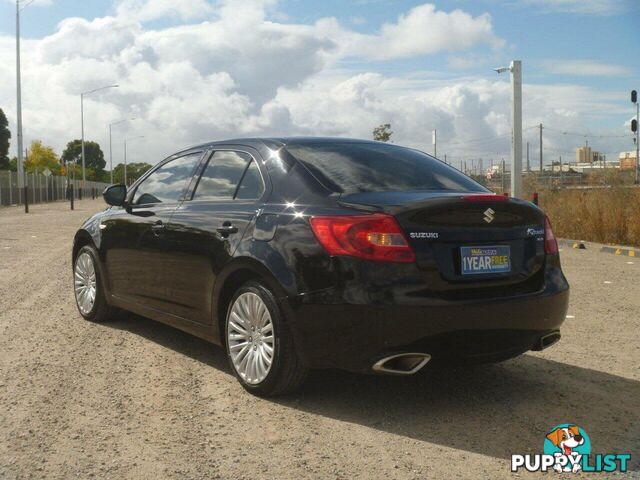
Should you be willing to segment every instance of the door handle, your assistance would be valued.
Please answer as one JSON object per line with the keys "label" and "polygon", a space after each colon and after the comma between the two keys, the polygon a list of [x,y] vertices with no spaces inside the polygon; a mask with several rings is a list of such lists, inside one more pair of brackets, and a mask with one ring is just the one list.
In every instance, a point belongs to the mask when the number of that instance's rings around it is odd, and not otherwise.
{"label": "door handle", "polygon": [[222,226],[217,228],[217,232],[225,236],[230,234],[234,234],[238,232],[238,228],[234,226],[229,222],[224,222]]}
{"label": "door handle", "polygon": [[155,235],[158,235],[164,232],[165,228],[165,226],[161,220],[159,220],[150,227]]}

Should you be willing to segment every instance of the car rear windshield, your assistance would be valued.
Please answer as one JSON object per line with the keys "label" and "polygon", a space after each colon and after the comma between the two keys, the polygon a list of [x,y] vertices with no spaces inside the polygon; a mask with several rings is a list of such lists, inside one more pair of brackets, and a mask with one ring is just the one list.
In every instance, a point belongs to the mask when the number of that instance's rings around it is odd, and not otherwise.
{"label": "car rear windshield", "polygon": [[305,166],[324,186],[337,193],[346,194],[366,192],[399,191],[422,191],[426,190],[476,192],[486,192],[483,187],[457,170],[434,158],[421,152],[407,148],[383,144],[354,142],[346,143],[293,144],[286,147],[287,151]]}

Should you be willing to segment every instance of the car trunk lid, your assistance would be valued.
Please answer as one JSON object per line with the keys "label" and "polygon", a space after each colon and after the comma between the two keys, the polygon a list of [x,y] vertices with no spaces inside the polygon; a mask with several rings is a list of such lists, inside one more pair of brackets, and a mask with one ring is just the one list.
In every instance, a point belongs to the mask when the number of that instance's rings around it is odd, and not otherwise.
{"label": "car trunk lid", "polygon": [[[544,213],[530,202],[489,194],[435,192],[392,192],[351,194],[341,197],[340,202],[343,206],[368,211],[380,211],[394,216],[404,231],[416,255],[416,261],[430,290],[445,294],[469,295],[500,295],[521,292],[536,291],[542,287],[542,271],[544,264]],[[486,271],[481,268],[475,271],[464,266],[477,266],[478,261],[471,258],[475,255],[485,258],[483,254],[493,255],[491,260],[508,256],[508,267]]]}

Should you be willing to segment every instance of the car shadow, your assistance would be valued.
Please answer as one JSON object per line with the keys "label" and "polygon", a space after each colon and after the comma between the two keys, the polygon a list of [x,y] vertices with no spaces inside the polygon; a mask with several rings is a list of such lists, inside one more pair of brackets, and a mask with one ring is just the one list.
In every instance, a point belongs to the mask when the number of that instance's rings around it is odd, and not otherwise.
{"label": "car shadow", "polygon": [[[577,423],[590,435],[593,453],[632,453],[631,468],[640,470],[640,382],[604,372],[550,360],[529,353],[518,358],[501,364],[459,368],[425,368],[423,372],[409,377],[358,375],[337,371],[313,371],[300,391],[292,395],[267,400],[315,415],[319,415],[422,441],[502,459],[510,459],[513,453],[528,454],[542,453],[545,434],[555,425],[563,423]],[[223,350],[179,330],[133,315],[128,315],[108,325],[127,330],[231,375]]]}

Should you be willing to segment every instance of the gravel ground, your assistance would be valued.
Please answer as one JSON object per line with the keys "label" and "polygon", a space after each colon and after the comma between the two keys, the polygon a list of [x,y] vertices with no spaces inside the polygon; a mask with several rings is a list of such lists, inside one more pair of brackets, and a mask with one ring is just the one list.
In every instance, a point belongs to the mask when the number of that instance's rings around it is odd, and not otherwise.
{"label": "gravel ground", "polygon": [[499,365],[464,369],[429,371],[410,378],[360,376],[330,371],[313,373],[299,394],[274,400],[259,399],[246,394],[231,375],[222,350],[176,330],[133,315],[125,315],[106,325],[86,323],[76,311],[71,288],[70,250],[73,233],[83,219],[104,206],[101,202],[85,200],[71,213],[67,204],[32,206],[28,217],[16,208],[0,209],[0,478],[121,478],[142,479],[183,478],[285,479],[314,478],[351,479],[508,478],[511,453],[541,453],[545,432],[557,423],[576,422],[590,434],[594,452],[615,453],[631,452],[634,469],[640,468],[640,260],[600,253],[595,248],[584,250],[562,249],[562,261],[573,292],[561,343],[542,353],[531,353]]}

